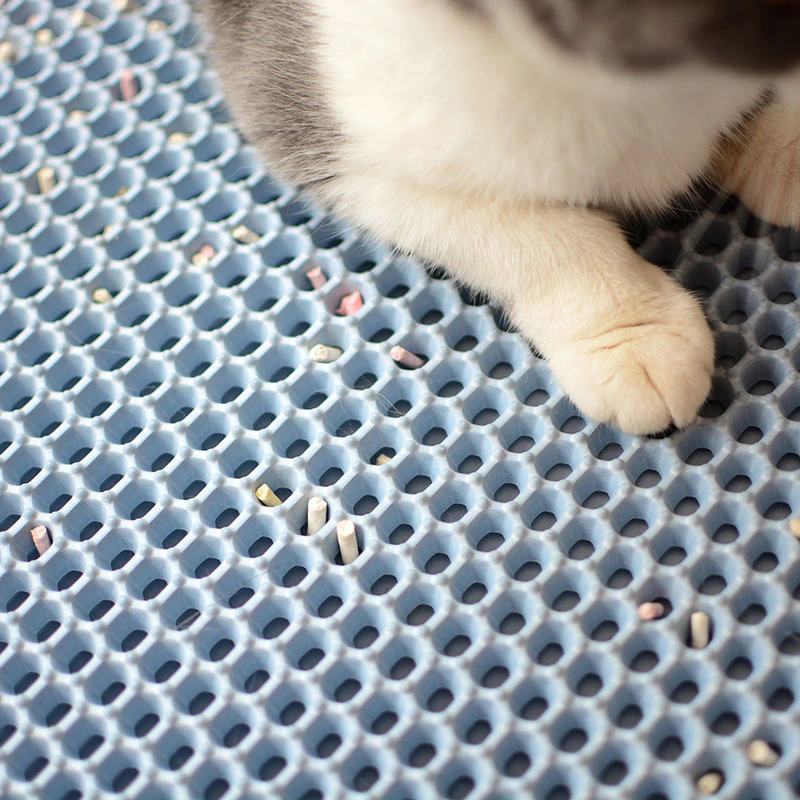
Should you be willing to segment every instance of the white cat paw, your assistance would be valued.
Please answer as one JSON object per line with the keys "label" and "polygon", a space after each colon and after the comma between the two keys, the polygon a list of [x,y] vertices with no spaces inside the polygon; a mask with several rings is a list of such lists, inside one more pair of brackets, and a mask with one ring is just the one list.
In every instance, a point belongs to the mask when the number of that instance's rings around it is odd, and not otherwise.
{"label": "white cat paw", "polygon": [[580,410],[597,421],[607,423],[631,434],[649,434],[663,431],[671,426],[684,427],[693,421],[710,391],[714,349],[713,337],[700,309],[692,298],[680,292],[675,299],[679,302],[664,315],[663,309],[642,307],[633,317],[595,336],[564,343],[551,354],[551,369],[566,392]]}

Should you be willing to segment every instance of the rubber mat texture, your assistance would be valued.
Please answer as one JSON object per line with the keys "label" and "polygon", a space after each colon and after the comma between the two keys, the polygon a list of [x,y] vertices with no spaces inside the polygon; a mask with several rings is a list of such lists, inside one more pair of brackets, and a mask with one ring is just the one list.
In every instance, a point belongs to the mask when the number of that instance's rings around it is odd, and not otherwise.
{"label": "rubber mat texture", "polygon": [[[417,264],[361,239],[271,178],[235,132],[213,77],[205,68],[186,4],[151,0],[123,12],[110,2],[6,0],[0,13],[1,37],[15,49],[0,76],[0,798],[91,798],[449,798],[693,798],[696,779],[713,768],[725,775],[720,798],[789,798],[800,788],[800,563],[789,520],[800,513],[800,386],[797,381],[800,233],[764,225],[731,202],[672,218],[635,236],[642,253],[702,295],[717,338],[718,365],[711,399],[692,428],[660,440],[629,437],[581,418],[553,383],[549,370],[488,306]],[[361,552],[354,564],[341,565],[334,522],[353,519]],[[712,642],[702,651],[687,646],[688,615],[700,609],[712,618]],[[327,499],[331,520],[314,536],[305,535],[306,506],[313,494]],[[748,764],[746,746],[755,738],[770,742],[779,758],[771,768]],[[388,354],[397,343],[426,358],[423,368],[403,370]],[[311,362],[308,349],[318,343],[338,346],[344,355],[330,365]],[[649,599],[664,603],[665,618],[642,623],[636,607]],[[336,315],[340,299],[357,289],[365,305],[353,316]],[[30,537],[34,524],[47,525],[53,545],[40,557]],[[283,504],[264,508],[253,496],[261,482],[273,487]],[[314,290],[305,272],[320,266],[328,281]],[[240,224],[255,233],[248,244],[233,236]]]}

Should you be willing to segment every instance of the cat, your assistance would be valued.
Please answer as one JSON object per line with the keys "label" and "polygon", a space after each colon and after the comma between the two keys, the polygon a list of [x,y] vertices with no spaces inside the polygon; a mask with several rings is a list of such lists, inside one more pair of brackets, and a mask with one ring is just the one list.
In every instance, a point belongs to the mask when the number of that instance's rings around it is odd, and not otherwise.
{"label": "cat", "polygon": [[282,179],[299,184],[342,217],[401,250],[442,266],[455,280],[491,298],[544,357],[568,396],[586,416],[633,434],[651,434],[692,423],[709,392],[714,361],[714,339],[697,299],[630,248],[617,221],[620,213],[657,211],[700,180],[712,181],[737,194],[758,217],[780,225],[797,224],[800,213],[800,6],[797,0],[301,0],[200,0],[212,57],[237,123]]}

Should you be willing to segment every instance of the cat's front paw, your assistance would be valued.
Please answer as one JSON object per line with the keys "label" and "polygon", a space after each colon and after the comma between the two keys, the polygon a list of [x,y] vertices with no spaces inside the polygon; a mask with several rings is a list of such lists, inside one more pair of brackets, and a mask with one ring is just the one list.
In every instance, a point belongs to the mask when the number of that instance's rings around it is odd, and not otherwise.
{"label": "cat's front paw", "polygon": [[725,141],[720,147],[713,170],[721,185],[728,191],[739,197],[746,207],[760,219],[776,225],[792,227],[800,227],[800,110],[776,103],[762,110],[745,130],[744,135],[735,140]]}
{"label": "cat's front paw", "polygon": [[593,336],[566,342],[552,353],[550,361],[554,374],[575,404],[585,413],[597,421],[608,423],[628,433],[639,434],[657,433],[673,426],[682,427],[692,422],[710,390],[714,347],[713,338],[701,311],[692,298],[681,296],[681,308],[672,307],[665,317],[661,309],[644,307],[632,318]]}

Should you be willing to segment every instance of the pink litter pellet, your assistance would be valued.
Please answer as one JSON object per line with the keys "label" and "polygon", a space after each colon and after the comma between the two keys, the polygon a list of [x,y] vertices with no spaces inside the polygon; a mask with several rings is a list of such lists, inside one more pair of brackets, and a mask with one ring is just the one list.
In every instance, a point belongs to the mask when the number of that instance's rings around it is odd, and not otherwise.
{"label": "pink litter pellet", "polygon": [[337,314],[348,316],[356,314],[363,306],[363,300],[358,290],[342,297],[342,298],[337,309]]}
{"label": "pink litter pellet", "polygon": [[44,554],[51,546],[51,542],[49,534],[45,526],[42,525],[38,525],[31,529],[30,534],[36,549],[40,556]]}
{"label": "pink litter pellet", "polygon": [[638,615],[641,620],[646,621],[651,621],[659,619],[663,617],[665,613],[665,608],[660,602],[644,602],[638,606]]}
{"label": "pink litter pellet", "polygon": [[398,345],[391,348],[390,353],[391,358],[397,363],[410,369],[417,369],[425,365],[425,361],[417,355]]}
{"label": "pink litter pellet", "polygon": [[129,69],[125,69],[121,72],[120,79],[120,92],[122,100],[128,102],[134,99],[138,93],[138,85],[134,73]]}
{"label": "pink litter pellet", "polygon": [[314,289],[319,289],[327,282],[327,278],[321,268],[317,266],[308,270],[305,274]]}

